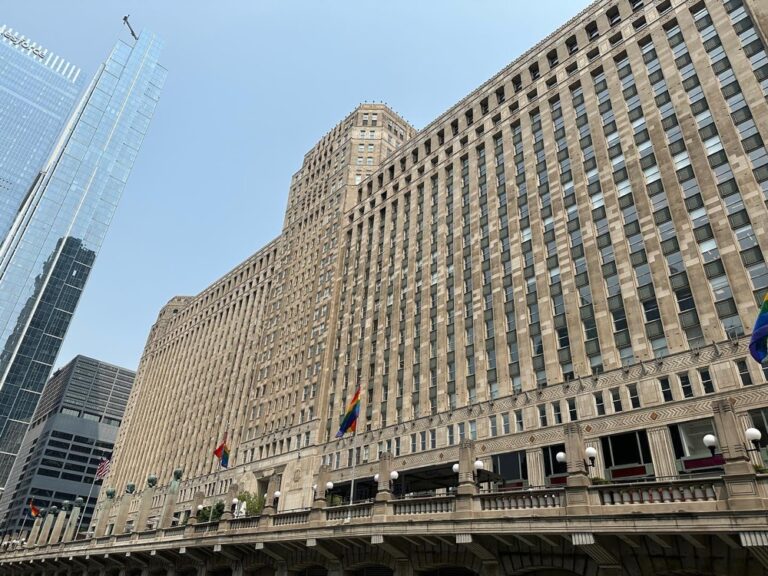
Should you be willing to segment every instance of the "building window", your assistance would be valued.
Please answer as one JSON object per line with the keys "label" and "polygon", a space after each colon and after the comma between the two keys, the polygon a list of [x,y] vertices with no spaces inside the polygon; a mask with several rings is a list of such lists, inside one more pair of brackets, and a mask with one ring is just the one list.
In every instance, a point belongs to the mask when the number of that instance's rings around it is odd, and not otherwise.
{"label": "building window", "polygon": [[669,402],[673,401],[673,396],[669,380],[668,378],[664,377],[659,380],[661,390],[664,402]]}
{"label": "building window", "polygon": [[699,375],[703,390],[705,394],[711,394],[715,392],[714,387],[712,379],[709,370],[705,369],[699,369]]}
{"label": "building window", "polygon": [[455,444],[454,429],[453,425],[448,425],[446,429],[447,433],[447,443],[449,446]]}
{"label": "building window", "polygon": [[489,428],[490,436],[495,438],[498,434],[497,421],[497,415],[493,415],[489,417]]}
{"label": "building window", "polygon": [[744,386],[751,385],[754,383],[749,372],[747,362],[743,359],[736,361],[736,365],[741,381]]}
{"label": "building window", "polygon": [[577,411],[576,402],[575,398],[570,398],[567,400],[569,415],[569,421],[574,422],[578,420],[578,416]]}
{"label": "building window", "polygon": [[688,374],[678,374],[678,378],[679,378],[684,398],[690,398],[694,396],[694,393],[691,381]]}
{"label": "building window", "polygon": [[468,424],[469,424],[469,429],[470,439],[473,440],[477,440],[477,429],[476,420],[470,420]]}
{"label": "building window", "polygon": [[614,388],[609,391],[611,395],[612,403],[614,412],[617,413],[622,412],[623,409],[621,400],[621,396],[619,388]]}
{"label": "building window", "polygon": [[554,402],[552,403],[553,415],[554,423],[557,424],[562,424],[562,418],[559,400],[558,402]]}
{"label": "building window", "polygon": [[603,396],[603,392],[594,392],[594,398],[596,409],[597,415],[605,415],[606,411]]}
{"label": "building window", "polygon": [[635,384],[631,384],[627,386],[629,394],[632,409],[640,408],[641,406],[640,399],[638,394],[637,385]]}
{"label": "building window", "polygon": [[[524,431],[524,427],[523,414],[522,410],[515,410],[514,414],[515,418],[515,428],[516,432],[520,432]],[[508,434],[508,427],[509,423],[507,418],[507,427],[505,431]]]}
{"label": "building window", "polygon": [[539,414],[539,418],[540,426],[545,428],[548,424],[547,420],[547,416],[546,405],[540,405],[538,408]]}

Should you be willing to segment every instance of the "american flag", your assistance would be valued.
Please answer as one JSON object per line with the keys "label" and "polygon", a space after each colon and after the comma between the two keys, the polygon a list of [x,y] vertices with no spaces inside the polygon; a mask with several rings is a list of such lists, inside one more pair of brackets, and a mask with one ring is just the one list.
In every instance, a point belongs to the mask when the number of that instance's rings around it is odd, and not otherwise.
{"label": "american flag", "polygon": [[95,475],[96,480],[104,479],[108,475],[110,466],[110,460],[106,459],[107,458],[102,458],[97,468],[96,473],[96,477]]}

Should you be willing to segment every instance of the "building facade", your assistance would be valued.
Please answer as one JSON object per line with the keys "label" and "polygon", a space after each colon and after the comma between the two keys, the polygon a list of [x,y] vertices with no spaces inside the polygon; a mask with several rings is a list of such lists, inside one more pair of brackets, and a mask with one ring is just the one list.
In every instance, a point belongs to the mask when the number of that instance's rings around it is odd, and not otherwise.
{"label": "building facade", "polygon": [[[48,160],[40,166],[33,186],[27,190],[0,249],[0,431],[0,485],[5,483],[61,344],[152,117],[166,73],[158,63],[162,43],[153,33],[143,33],[133,46],[119,41],[84,94]],[[35,118],[30,118],[33,127],[37,126]]]}
{"label": "building facade", "polygon": [[[754,545],[765,555],[768,527],[742,515],[743,536],[735,532],[731,510],[765,511],[767,495],[762,477],[767,436],[766,373],[747,354],[748,333],[768,285],[766,211],[768,197],[766,7],[758,0],[599,0],[417,133],[388,108],[362,105],[314,147],[292,180],[283,235],[197,297],[174,299],[164,308],[148,339],[108,484],[115,489],[101,497],[96,532],[131,542],[126,525],[141,531],[151,514],[172,524],[190,522],[198,509],[249,491],[265,498],[263,518],[236,529],[253,528],[258,550],[280,570],[306,569],[312,562],[343,567],[351,548],[384,549],[397,573],[408,574],[452,553],[471,549],[471,559],[449,561],[479,574],[524,574],[533,557],[557,573],[615,574],[626,573],[653,574],[652,557],[664,557],[666,574],[703,568],[675,561]],[[356,435],[335,439],[339,423],[358,386],[363,400]],[[211,451],[226,433],[232,452],[229,469],[219,469]],[[238,312],[256,297],[269,273],[258,315]],[[356,165],[365,167],[372,131],[371,172],[356,183]],[[764,574],[760,563],[741,554],[745,574]],[[744,431],[754,426],[763,433],[754,451]],[[140,485],[149,474],[161,477],[162,490]],[[338,180],[332,175],[339,152],[348,161]],[[291,538],[280,530],[305,530],[284,546],[269,538]],[[232,554],[249,541],[232,531]],[[711,540],[679,537],[685,526]],[[697,499],[711,503],[699,508],[672,504]],[[708,508],[712,516],[675,516]],[[712,452],[703,443],[710,433],[716,437]],[[652,503],[633,512],[622,505]],[[689,499],[675,494],[687,482]],[[139,483],[139,494],[122,489]],[[116,545],[97,538],[93,546]]]}
{"label": "building facade", "polygon": [[87,528],[90,524],[101,483],[96,481],[96,470],[102,458],[110,460],[136,372],[83,356],[77,356],[53,375],[46,385],[7,482],[5,491],[0,499],[0,524],[4,532],[19,532],[31,528],[33,520],[29,513],[31,500],[39,508],[58,506],[67,501],[74,502],[78,497],[83,499],[82,527]]}
{"label": "building facade", "polygon": [[27,194],[48,158],[76,103],[84,84],[80,69],[5,25],[0,27],[0,62],[2,93],[0,100],[0,188],[0,240],[6,237]]}

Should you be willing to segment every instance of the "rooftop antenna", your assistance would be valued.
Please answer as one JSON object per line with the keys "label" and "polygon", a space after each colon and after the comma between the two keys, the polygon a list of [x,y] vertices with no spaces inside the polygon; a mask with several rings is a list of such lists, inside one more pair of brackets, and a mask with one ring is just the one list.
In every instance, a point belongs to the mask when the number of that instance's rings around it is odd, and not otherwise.
{"label": "rooftop antenna", "polygon": [[138,40],[138,37],[129,22],[129,19],[130,15],[127,15],[123,17],[123,21],[128,28],[132,36],[135,40]]}

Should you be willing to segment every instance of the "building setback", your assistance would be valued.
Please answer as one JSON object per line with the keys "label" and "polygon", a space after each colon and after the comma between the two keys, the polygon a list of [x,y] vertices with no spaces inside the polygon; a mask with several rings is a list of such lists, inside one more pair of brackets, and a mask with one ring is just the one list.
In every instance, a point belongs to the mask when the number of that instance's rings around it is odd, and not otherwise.
{"label": "building setback", "polygon": [[[55,359],[152,117],[167,72],[158,62],[162,42],[152,33],[145,32],[132,45],[119,41],[97,73],[71,116],[51,155],[44,164],[34,168],[36,177],[24,194],[21,205],[14,209],[14,219],[0,247],[0,409],[0,485],[4,485]],[[29,132],[53,130],[37,114],[22,119]],[[68,63],[49,64],[69,82]],[[51,96],[45,90],[38,95],[41,100]],[[20,167],[12,162],[9,167],[18,172]],[[0,102],[13,96],[4,95]],[[9,39],[3,32],[3,43]],[[4,52],[12,48],[0,46]]]}
{"label": "building setback", "polygon": [[5,491],[0,499],[0,526],[4,532],[30,530],[32,523],[29,505],[31,500],[39,508],[59,506],[65,501],[74,502],[76,498],[82,498],[85,504],[82,519],[83,531],[89,526],[101,483],[95,481],[96,468],[103,458],[110,459],[136,372],[83,356],[77,356],[53,375],[46,385],[7,482]]}
{"label": "building setback", "polygon": [[[723,460],[710,456],[701,439],[713,431],[712,404],[729,398],[741,424],[762,429],[764,453],[768,415],[764,371],[747,356],[746,338],[767,287],[768,199],[768,58],[765,52],[766,9],[758,0],[659,1],[599,0],[417,133],[385,105],[361,105],[309,151],[291,184],[283,232],[277,240],[194,298],[175,298],[162,312],[148,339],[108,483],[117,489],[156,473],[167,484],[175,467],[185,470],[176,506],[179,517],[231,495],[232,486],[266,495],[268,505],[279,489],[278,510],[309,507],[322,464],[341,498],[348,498],[353,464],[357,464],[357,499],[372,496],[381,455],[391,454],[401,476],[395,492],[416,494],[437,477],[452,482],[460,444],[475,441],[477,457],[509,487],[557,486],[566,482],[566,467],[556,457],[573,422],[598,454],[589,476],[612,481],[678,477],[697,472],[719,473]],[[345,407],[359,385],[363,398],[356,440],[334,438]],[[232,453],[229,470],[218,470],[211,451],[227,432]],[[105,500],[103,513],[114,523],[117,506]]]}

